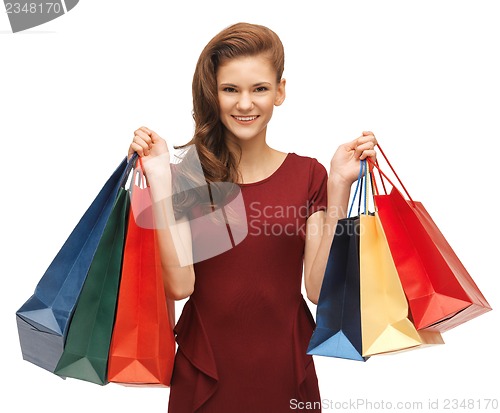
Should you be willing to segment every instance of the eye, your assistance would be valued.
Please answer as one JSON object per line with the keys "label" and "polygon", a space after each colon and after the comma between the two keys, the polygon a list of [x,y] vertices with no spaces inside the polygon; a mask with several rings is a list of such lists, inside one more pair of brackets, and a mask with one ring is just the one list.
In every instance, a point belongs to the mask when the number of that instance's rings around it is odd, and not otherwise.
{"label": "eye", "polygon": [[236,92],[236,89],[232,87],[224,87],[223,90],[225,92],[232,93]]}
{"label": "eye", "polygon": [[254,90],[257,92],[263,92],[268,90],[269,89],[265,86],[262,86],[258,87]]}

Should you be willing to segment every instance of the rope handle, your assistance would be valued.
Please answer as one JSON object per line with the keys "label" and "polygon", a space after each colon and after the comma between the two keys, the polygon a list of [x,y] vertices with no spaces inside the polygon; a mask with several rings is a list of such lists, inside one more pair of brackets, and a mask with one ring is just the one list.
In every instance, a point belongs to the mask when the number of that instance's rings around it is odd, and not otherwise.
{"label": "rope handle", "polygon": [[145,176],[144,169],[142,159],[142,157],[138,156],[138,165],[137,162],[134,168],[136,173],[137,173],[138,178],[138,182],[135,184],[141,188],[144,188],[149,186],[146,175]]}
{"label": "rope handle", "polygon": [[[413,206],[415,206],[415,203],[404,185],[395,170],[382,149],[378,143],[377,145],[378,149],[383,156],[386,162],[390,168],[399,183],[401,187]],[[396,187],[390,179],[381,169],[377,160],[375,163],[372,159],[368,158],[367,159],[370,164],[371,169],[376,168],[379,174],[385,194],[388,194],[384,182],[384,177],[390,185],[394,188]],[[378,187],[377,189],[377,195],[378,193]]]}
{"label": "rope handle", "polygon": [[123,173],[121,178],[120,187],[125,187],[127,181],[132,170],[135,166],[138,156],[138,154],[134,152],[134,153],[128,161],[124,172]]}
{"label": "rope handle", "polygon": [[[368,215],[368,202],[370,195],[370,189],[371,191],[371,197],[375,194],[373,174],[371,172],[366,160],[360,160],[360,168],[359,172],[356,186],[354,194],[352,198],[350,207],[348,217],[351,217],[354,204],[358,199],[358,215]],[[363,205],[363,212],[361,212],[361,205]]]}
{"label": "rope handle", "polygon": [[363,186],[364,170],[365,170],[366,162],[361,160],[360,164],[360,168],[359,172],[356,186],[354,194],[350,205],[348,217],[352,217],[352,210],[359,191],[360,195],[358,199],[358,216],[360,213]]}

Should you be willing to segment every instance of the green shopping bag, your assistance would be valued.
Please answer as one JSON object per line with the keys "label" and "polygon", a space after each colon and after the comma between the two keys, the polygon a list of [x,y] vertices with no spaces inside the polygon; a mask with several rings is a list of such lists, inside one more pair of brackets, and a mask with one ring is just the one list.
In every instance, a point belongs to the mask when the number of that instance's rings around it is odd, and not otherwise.
{"label": "green shopping bag", "polygon": [[63,353],[54,372],[61,376],[79,379],[103,385],[107,383],[107,367],[108,355],[114,321],[119,284],[129,204],[129,196],[127,191],[121,187],[90,267],[72,319],[70,325]]}

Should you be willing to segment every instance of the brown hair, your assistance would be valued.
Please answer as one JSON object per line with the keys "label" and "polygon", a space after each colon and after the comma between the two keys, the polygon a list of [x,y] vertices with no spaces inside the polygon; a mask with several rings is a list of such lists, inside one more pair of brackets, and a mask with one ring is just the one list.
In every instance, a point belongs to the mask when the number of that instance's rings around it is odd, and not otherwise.
{"label": "brown hair", "polygon": [[224,126],[220,120],[216,74],[219,67],[226,60],[244,56],[253,56],[264,53],[269,59],[276,71],[277,83],[281,80],[284,68],[284,49],[281,41],[275,32],[264,26],[246,23],[237,23],[226,28],[216,35],[205,47],[199,56],[192,82],[193,108],[193,118],[195,122],[195,130],[193,138],[187,144],[175,147],[180,148],[195,144],[205,177],[208,182],[224,181],[229,182],[237,182],[238,178],[237,164],[238,160],[228,148],[224,139]]}

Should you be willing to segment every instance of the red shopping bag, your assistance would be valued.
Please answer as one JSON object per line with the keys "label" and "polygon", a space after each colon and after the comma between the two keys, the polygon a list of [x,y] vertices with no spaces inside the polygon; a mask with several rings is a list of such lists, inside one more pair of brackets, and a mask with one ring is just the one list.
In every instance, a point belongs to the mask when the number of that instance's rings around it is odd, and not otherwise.
{"label": "red shopping bag", "polygon": [[[174,311],[174,302],[166,299],[164,290],[159,253],[155,238],[154,225],[142,225],[146,220],[153,221],[150,193],[140,167],[136,166],[131,187],[131,205],[125,244],[121,277],[116,316],[108,359],[108,381],[130,385],[169,386],[172,372],[175,352],[175,343],[173,333]],[[139,217],[137,211],[142,212]],[[142,221],[138,224],[138,219]]]}
{"label": "red shopping bag", "polygon": [[442,332],[446,331],[489,311],[491,307],[437,226],[421,203],[413,201],[379,145],[378,147],[408,198],[408,201],[380,169],[379,165],[372,162],[372,166],[378,169],[385,189],[384,178],[392,185],[390,194],[375,195],[375,203],[401,282],[409,303],[412,319],[417,329]]}

